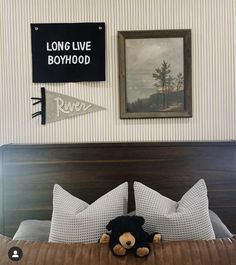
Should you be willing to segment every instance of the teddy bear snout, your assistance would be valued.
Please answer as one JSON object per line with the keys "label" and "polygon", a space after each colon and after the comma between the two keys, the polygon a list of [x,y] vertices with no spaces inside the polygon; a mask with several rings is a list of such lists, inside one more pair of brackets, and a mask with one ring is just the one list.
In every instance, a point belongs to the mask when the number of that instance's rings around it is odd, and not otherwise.
{"label": "teddy bear snout", "polygon": [[123,233],[119,238],[119,240],[121,244],[125,249],[129,249],[133,247],[135,243],[135,237],[129,232],[125,232],[127,233]]}

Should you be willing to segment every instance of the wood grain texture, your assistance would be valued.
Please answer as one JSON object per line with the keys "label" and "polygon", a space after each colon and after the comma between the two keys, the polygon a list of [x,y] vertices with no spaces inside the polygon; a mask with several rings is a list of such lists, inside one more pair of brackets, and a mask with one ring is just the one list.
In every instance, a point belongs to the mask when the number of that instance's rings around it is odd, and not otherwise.
{"label": "wood grain texture", "polygon": [[1,223],[3,233],[8,236],[12,236],[23,219],[50,219],[52,208],[52,191],[55,183],[59,184],[74,195],[89,203],[91,203],[108,191],[125,181],[129,181],[129,210],[135,209],[132,186],[134,180],[139,181],[174,200],[179,200],[184,193],[196,182],[201,178],[205,179],[208,189],[210,208],[220,215],[223,220],[232,232],[236,233],[236,142],[211,142],[209,143],[144,143],[90,144],[30,145],[9,145],[1,147],[2,163],[2,173],[0,179],[3,178],[3,190],[2,194],[3,208],[3,217]]}

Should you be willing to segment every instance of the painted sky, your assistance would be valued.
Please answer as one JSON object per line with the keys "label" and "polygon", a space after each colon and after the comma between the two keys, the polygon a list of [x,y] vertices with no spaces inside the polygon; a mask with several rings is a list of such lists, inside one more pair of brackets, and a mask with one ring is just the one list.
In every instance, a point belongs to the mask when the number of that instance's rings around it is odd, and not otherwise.
{"label": "painted sky", "polygon": [[183,73],[183,38],[149,38],[147,39],[126,39],[125,43],[126,45],[126,70],[127,92],[127,98],[128,102],[132,102],[140,98],[147,97],[156,91],[154,84],[157,81],[155,81],[152,76],[156,68],[160,67],[163,60],[167,61],[171,65],[172,75],[174,76],[178,74],[179,72]]}

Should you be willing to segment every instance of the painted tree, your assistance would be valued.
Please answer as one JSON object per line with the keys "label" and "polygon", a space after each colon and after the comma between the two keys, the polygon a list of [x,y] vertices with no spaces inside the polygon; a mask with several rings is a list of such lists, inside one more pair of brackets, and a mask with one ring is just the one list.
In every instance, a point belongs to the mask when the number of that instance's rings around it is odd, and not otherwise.
{"label": "painted tree", "polygon": [[179,91],[183,89],[184,87],[184,77],[182,73],[180,71],[177,75],[176,80],[175,79],[176,83],[177,91]]}
{"label": "painted tree", "polygon": [[170,74],[167,78],[166,87],[167,93],[173,92],[173,91],[175,87],[175,77],[174,77]]}
{"label": "painted tree", "polygon": [[163,60],[163,61],[160,67],[155,69],[155,71],[152,75],[154,79],[158,81],[158,82],[154,84],[156,87],[161,88],[163,96],[163,107],[166,108],[168,107],[167,98],[168,88],[168,84],[170,80],[170,75],[171,71],[170,66],[167,61]]}

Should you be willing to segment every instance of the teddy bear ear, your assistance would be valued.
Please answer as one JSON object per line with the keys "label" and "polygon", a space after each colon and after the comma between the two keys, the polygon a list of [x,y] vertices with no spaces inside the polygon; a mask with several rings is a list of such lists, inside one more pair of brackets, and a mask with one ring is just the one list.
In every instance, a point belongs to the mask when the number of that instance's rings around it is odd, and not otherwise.
{"label": "teddy bear ear", "polygon": [[133,219],[136,224],[140,226],[141,226],[145,223],[145,219],[141,216],[133,216]]}
{"label": "teddy bear ear", "polygon": [[106,229],[109,231],[111,231],[114,225],[115,225],[115,221],[117,220],[114,219],[112,220],[107,224]]}

